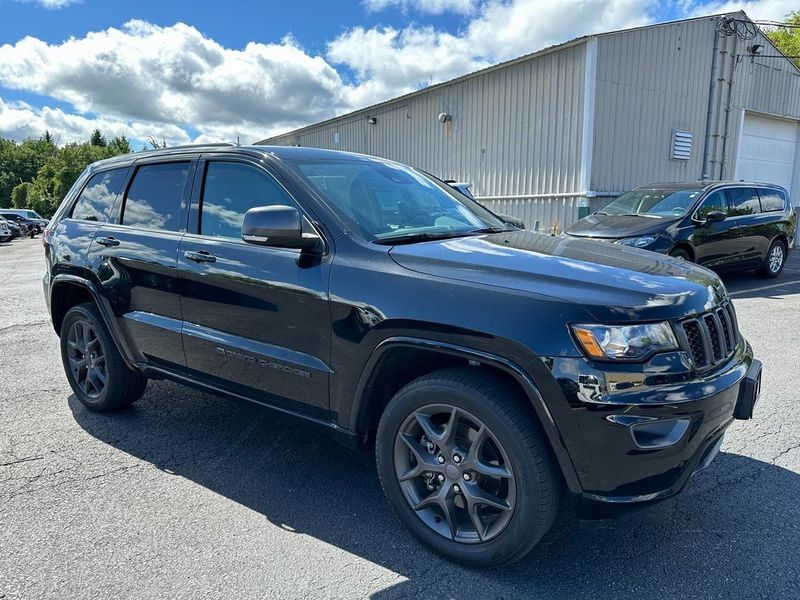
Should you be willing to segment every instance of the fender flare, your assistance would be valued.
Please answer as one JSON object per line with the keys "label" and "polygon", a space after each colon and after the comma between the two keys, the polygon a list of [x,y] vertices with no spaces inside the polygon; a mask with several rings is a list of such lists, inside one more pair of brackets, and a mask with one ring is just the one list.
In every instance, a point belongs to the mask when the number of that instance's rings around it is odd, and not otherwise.
{"label": "fender flare", "polygon": [[475,361],[500,369],[514,378],[524,391],[537,417],[570,491],[578,493],[581,489],[576,470],[557,425],[538,387],[525,370],[515,363],[501,356],[467,347],[429,339],[403,336],[394,336],[382,340],[373,350],[363,369],[357,385],[349,425],[350,431],[359,432],[359,422],[367,387],[379,362],[388,351],[398,347],[414,347]]}
{"label": "fender flare", "polygon": [[89,292],[100,312],[103,321],[117,349],[128,367],[139,372],[137,361],[133,358],[134,354],[115,317],[110,303],[100,292],[95,283],[77,275],[61,273],[52,278],[49,288],[49,305],[53,307],[53,295],[59,284],[68,284],[81,286]]}

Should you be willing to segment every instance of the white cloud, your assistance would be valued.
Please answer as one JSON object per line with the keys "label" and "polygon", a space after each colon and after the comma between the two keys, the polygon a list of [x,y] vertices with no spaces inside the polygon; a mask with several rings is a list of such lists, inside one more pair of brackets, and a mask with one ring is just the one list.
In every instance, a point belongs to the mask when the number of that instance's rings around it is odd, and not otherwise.
{"label": "white cloud", "polygon": [[468,14],[474,11],[478,0],[364,0],[363,5],[371,12],[376,12],[384,10],[390,7],[397,7],[406,12],[410,7],[421,13],[432,14],[442,14],[446,12],[451,12],[461,14]]}
{"label": "white cloud", "polygon": [[20,1],[36,4],[50,10],[58,9],[63,8],[70,5],[78,3],[81,0],[22,0]]}
{"label": "white cloud", "polygon": [[68,113],[58,108],[45,107],[35,108],[25,103],[17,102],[5,102],[0,98],[0,137],[22,139],[41,136],[47,129],[64,143],[86,141],[92,130],[99,127],[108,138],[124,135],[131,139],[144,140],[151,136],[160,139],[167,140],[170,144],[185,143],[191,141],[187,133],[177,125],[147,123],[102,117],[94,118]]}

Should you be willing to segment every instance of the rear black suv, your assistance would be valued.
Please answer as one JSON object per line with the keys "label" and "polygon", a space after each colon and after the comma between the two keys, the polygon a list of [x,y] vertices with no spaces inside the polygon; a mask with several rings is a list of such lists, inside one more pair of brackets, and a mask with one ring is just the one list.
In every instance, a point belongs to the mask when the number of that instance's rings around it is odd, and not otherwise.
{"label": "rear black suv", "polygon": [[582,515],[605,514],[604,508],[640,506],[680,492],[691,475],[711,462],[732,419],[749,419],[759,392],[760,365],[738,330],[734,308],[719,277],[699,266],[634,248],[545,235],[511,228],[484,207],[420,171],[378,158],[305,148],[205,146],[177,148],[123,156],[91,165],[69,192],[44,235],[48,270],[43,283],[68,379],[77,399],[93,411],[123,408],[143,395],[148,378],[167,378],[308,419],[355,448],[373,445],[382,486],[399,519],[424,542],[453,560],[478,566],[512,561],[523,557],[547,531],[561,506],[573,501]]}
{"label": "rear black suv", "polygon": [[754,269],[763,277],[774,278],[780,274],[796,234],[797,219],[785,188],[769,184],[723,181],[703,181],[692,183],[651,184],[636,188],[617,198],[601,210],[573,224],[565,230],[565,234],[647,249],[697,263],[716,270],[735,270]]}

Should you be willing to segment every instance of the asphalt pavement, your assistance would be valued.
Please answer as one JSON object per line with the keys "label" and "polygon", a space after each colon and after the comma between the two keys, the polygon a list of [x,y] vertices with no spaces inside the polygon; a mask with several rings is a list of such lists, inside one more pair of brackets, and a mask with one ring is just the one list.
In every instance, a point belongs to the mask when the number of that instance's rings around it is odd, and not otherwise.
{"label": "asphalt pavement", "polygon": [[590,524],[564,521],[521,563],[491,570],[469,570],[445,561],[422,547],[394,520],[380,490],[372,454],[348,451],[310,427],[255,406],[234,402],[168,382],[151,382],[144,397],[127,411],[109,415],[90,414],[72,396],[62,370],[56,336],[49,321],[40,282],[44,267],[40,240],[19,240],[0,246],[0,598],[443,598],[800,598],[800,253],[796,250],[779,280],[763,280],[751,274],[725,276],[739,316],[740,326],[764,364],[763,392],[753,421],[732,424],[718,457],[707,470],[694,477],[684,493],[655,507],[614,520]]}

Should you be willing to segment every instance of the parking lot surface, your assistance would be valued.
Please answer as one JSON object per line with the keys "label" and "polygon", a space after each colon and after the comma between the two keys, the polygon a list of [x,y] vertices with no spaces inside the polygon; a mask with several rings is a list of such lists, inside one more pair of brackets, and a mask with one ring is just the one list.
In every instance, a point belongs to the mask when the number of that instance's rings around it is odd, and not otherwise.
{"label": "parking lot surface", "polygon": [[478,598],[687,598],[800,598],[800,368],[800,252],[795,251],[779,280],[766,280],[747,274],[725,276],[743,331],[764,364],[763,393],[752,422],[734,422],[712,467],[694,477],[683,494],[654,507],[616,520],[591,523],[562,522],[522,563],[490,570],[469,570],[446,562],[422,547],[394,520],[380,490],[372,454],[351,452],[307,426],[255,406],[233,402],[168,382],[151,382],[144,397],[127,411],[110,415],[91,414],[72,397],[61,367],[57,339],[48,318],[40,282],[44,267],[40,241],[19,240],[0,246],[0,598]]}

